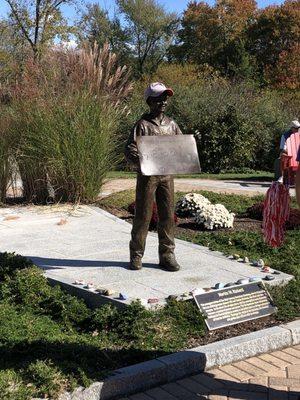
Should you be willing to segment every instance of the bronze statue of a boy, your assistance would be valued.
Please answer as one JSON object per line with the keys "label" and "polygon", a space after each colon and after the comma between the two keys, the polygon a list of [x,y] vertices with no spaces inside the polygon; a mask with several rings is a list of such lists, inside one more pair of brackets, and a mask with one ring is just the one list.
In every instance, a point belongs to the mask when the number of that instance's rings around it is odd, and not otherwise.
{"label": "bronze statue of a boy", "polygon": [[125,152],[126,159],[137,167],[136,206],[130,244],[130,268],[134,270],[138,270],[142,268],[142,258],[144,254],[145,244],[152,213],[154,198],[156,201],[159,221],[157,226],[159,243],[159,265],[169,271],[178,271],[180,267],[175,258],[174,251],[175,246],[174,239],[174,184],[173,177],[169,175],[145,176],[141,174],[139,164],[139,157],[136,142],[137,136],[148,135],[181,135],[182,133],[176,122],[164,114],[168,97],[173,95],[173,90],[167,87],[162,83],[156,82],[149,85],[145,92],[145,99],[150,109],[149,113],[144,114],[136,123],[132,130],[126,145]]}

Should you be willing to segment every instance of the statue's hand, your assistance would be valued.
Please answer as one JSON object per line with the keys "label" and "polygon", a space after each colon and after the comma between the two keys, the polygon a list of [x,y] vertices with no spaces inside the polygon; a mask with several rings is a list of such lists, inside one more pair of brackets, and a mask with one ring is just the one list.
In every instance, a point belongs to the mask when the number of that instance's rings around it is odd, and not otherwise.
{"label": "statue's hand", "polygon": [[132,143],[130,146],[130,147],[129,151],[130,157],[134,162],[138,162],[139,160],[139,155],[138,150],[136,144]]}
{"label": "statue's hand", "polygon": [[194,138],[196,139],[196,142],[200,141],[201,137],[201,133],[200,132],[196,130],[194,134]]}

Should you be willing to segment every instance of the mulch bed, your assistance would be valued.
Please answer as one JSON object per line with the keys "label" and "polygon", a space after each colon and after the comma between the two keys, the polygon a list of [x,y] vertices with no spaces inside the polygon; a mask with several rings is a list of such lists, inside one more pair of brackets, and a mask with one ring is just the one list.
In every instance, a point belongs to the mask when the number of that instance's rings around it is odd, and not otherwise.
{"label": "mulch bed", "polygon": [[[262,221],[250,218],[244,217],[240,217],[236,216],[234,222],[233,228],[229,229],[224,229],[224,231],[229,231],[233,232],[238,231],[242,231],[261,232]],[[194,235],[195,233],[200,231],[199,226],[195,223],[193,218],[179,218],[175,230],[175,235],[184,234],[188,235],[190,234]],[[111,206],[107,206],[101,205],[101,209],[102,208],[121,219],[128,221],[126,222],[132,223],[133,219],[133,214],[123,208],[119,208]],[[206,233],[216,234],[221,230],[214,231],[205,230]]]}
{"label": "mulch bed", "polygon": [[207,331],[205,336],[201,338],[191,338],[188,342],[187,348],[191,348],[195,347],[209,344],[218,341],[231,338],[242,335],[257,331],[274,326],[278,326],[280,323],[273,315],[253,320],[222,328],[218,329],[214,331]]}

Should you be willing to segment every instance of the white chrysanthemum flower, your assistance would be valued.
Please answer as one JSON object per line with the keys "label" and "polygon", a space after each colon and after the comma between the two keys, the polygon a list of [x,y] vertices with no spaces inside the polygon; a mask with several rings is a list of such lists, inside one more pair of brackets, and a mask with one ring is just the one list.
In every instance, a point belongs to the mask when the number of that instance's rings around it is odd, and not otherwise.
{"label": "white chrysanthemum flower", "polygon": [[205,197],[199,194],[195,193],[188,193],[188,194],[178,201],[176,205],[176,212],[178,215],[186,213],[186,214],[190,214],[192,217],[199,210],[200,210],[208,204],[210,204],[210,201]]}
{"label": "white chrysanthemum flower", "polygon": [[229,228],[233,226],[234,218],[234,213],[229,212],[224,205],[220,204],[210,204],[202,209],[197,211],[195,215],[195,222],[199,224],[203,224],[205,228],[210,230],[222,228]]}

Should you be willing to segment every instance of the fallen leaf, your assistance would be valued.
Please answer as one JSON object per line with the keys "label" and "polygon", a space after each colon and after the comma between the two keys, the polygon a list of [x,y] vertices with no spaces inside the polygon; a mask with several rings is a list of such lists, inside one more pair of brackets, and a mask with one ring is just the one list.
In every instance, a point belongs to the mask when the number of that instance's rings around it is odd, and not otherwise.
{"label": "fallen leaf", "polygon": [[57,224],[58,225],[65,225],[67,223],[67,219],[62,218]]}
{"label": "fallen leaf", "polygon": [[19,219],[21,217],[17,216],[9,215],[5,217],[4,220],[4,221],[15,220]]}

